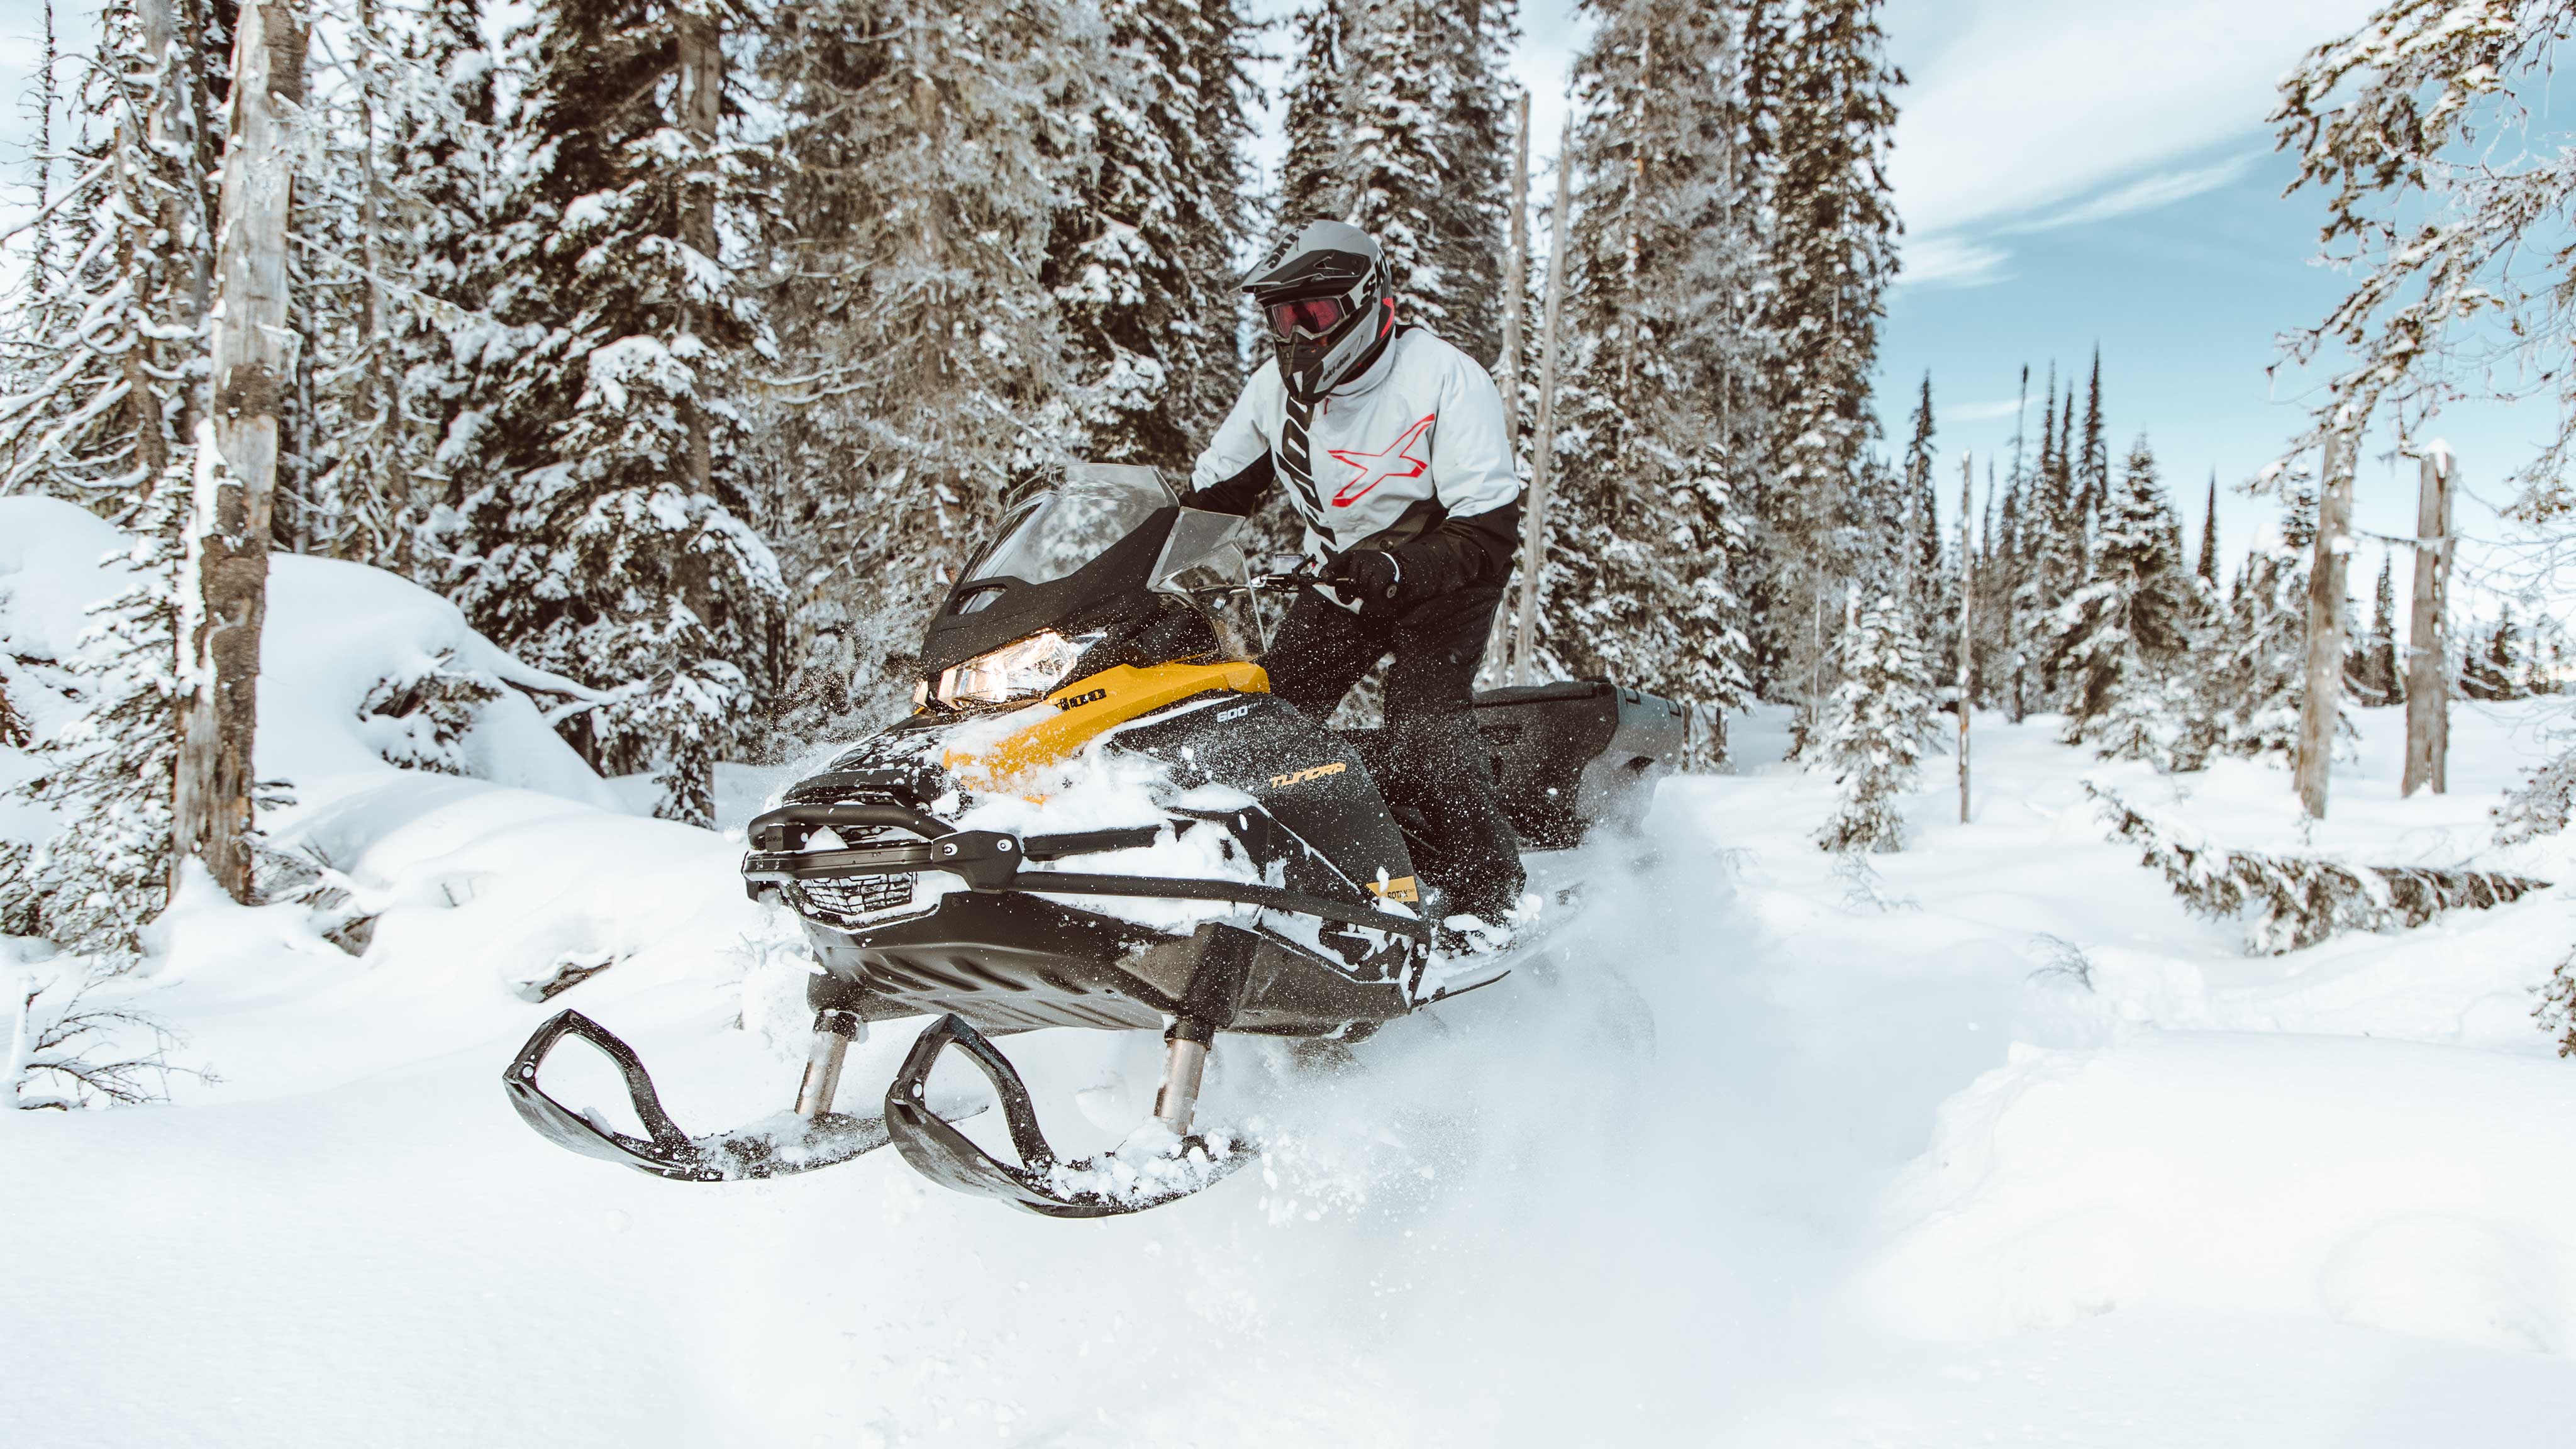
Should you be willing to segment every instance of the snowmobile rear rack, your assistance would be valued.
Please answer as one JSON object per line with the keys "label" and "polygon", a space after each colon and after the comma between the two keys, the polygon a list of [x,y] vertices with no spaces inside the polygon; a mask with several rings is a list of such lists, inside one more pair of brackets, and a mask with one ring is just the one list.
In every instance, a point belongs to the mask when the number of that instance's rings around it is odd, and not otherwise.
{"label": "snowmobile rear rack", "polygon": [[[1373,929],[1425,944],[1433,938],[1431,923],[1366,904],[1246,882],[1224,880],[1022,870],[1022,861],[1055,861],[1078,855],[1137,848],[1153,843],[1161,827],[1134,827],[1021,838],[1004,832],[962,830],[925,813],[890,804],[789,805],[755,818],[748,833],[756,848],[745,857],[741,873],[754,900],[784,883],[943,871],[960,877],[974,891],[1229,901]],[[813,830],[826,827],[903,828],[918,837],[916,841],[810,852],[800,847]]]}
{"label": "snowmobile rear rack", "polygon": [[[545,1023],[527,1042],[505,1072],[505,1090],[518,1115],[539,1134],[571,1151],[669,1179],[707,1182],[765,1178],[803,1172],[848,1161],[889,1142],[884,1120],[822,1111],[811,1116],[787,1115],[718,1134],[692,1138],[669,1117],[640,1058],[625,1042],[579,1012],[567,1009]],[[543,1060],[569,1035],[596,1047],[622,1074],[634,1112],[649,1136],[640,1138],[615,1131],[547,1095],[538,1083]]]}

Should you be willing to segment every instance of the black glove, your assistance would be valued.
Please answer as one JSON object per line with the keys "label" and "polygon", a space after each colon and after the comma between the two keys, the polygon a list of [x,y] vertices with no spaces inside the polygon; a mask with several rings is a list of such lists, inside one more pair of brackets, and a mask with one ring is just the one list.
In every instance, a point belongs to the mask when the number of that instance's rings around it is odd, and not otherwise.
{"label": "black glove", "polygon": [[1393,554],[1373,548],[1353,548],[1328,561],[1319,574],[1344,599],[1355,602],[1364,615],[1381,616],[1400,612],[1403,606],[1403,566]]}

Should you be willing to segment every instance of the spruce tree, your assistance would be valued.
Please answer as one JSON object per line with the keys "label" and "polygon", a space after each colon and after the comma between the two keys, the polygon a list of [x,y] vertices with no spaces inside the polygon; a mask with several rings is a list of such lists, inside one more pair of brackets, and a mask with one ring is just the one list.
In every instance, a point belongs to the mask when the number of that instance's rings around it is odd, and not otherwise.
{"label": "spruce tree", "polygon": [[1244,80],[1250,25],[1236,0],[1107,0],[1110,60],[1094,101],[1090,159],[1055,218],[1042,283],[1055,300],[1075,365],[1072,394],[1080,410],[1074,447],[1093,460],[1149,463],[1181,475],[1232,401],[1238,379],[1234,256],[1250,225],[1241,143],[1249,131]]}
{"label": "spruce tree", "polygon": [[917,0],[823,0],[776,10],[758,53],[760,98],[777,125],[769,156],[778,218],[764,239],[782,382],[751,399],[751,447],[767,485],[754,505],[796,585],[777,673],[811,650],[832,677],[788,682],[809,705],[805,727],[844,730],[900,706],[911,690],[920,626],[957,567],[998,517],[1002,493],[1031,468],[1060,461],[1083,443],[1058,408],[1080,379],[1053,294],[1032,284],[1046,266],[1060,213],[1086,173],[1092,116],[1112,66],[1104,34],[1077,4],[930,4]]}
{"label": "spruce tree", "polygon": [[2219,538],[2216,511],[2217,481],[2214,468],[2209,478],[2203,530],[2201,537],[2196,574],[2203,587],[2214,594],[2219,584]]}
{"label": "spruce tree", "polygon": [[1544,633],[1552,656],[1576,672],[1610,674],[1703,706],[1739,704],[1749,687],[1741,577],[1749,544],[1740,506],[1752,422],[1723,401],[1749,394],[1761,367],[1763,340],[1738,308],[1761,263],[1751,218],[1733,207],[1727,176],[1739,164],[1725,58],[1736,42],[1726,8],[1661,0],[1598,0],[1588,7],[1598,26],[1576,69],[1580,117],[1575,156],[1582,177],[1569,230],[1569,362],[1559,405],[1561,442]]}
{"label": "spruce tree", "polygon": [[1316,218],[1338,218],[1369,232],[1386,252],[1403,317],[1432,330],[1482,362],[1496,358],[1500,341],[1500,281],[1509,163],[1504,56],[1516,30],[1514,0],[1327,0],[1299,22],[1300,50],[1287,113],[1289,152],[1281,186],[1282,237]]}
{"label": "spruce tree", "polygon": [[2157,760],[2172,765],[2198,753],[2181,745],[2193,733],[2175,677],[2191,644],[2192,595],[2172,535],[2172,518],[2147,441],[2142,435],[2129,450],[2118,484],[2107,502],[2090,578],[2063,603],[2052,623],[2051,649],[2059,671],[2068,682],[2068,740],[2094,739],[2108,757]]}
{"label": "spruce tree", "polygon": [[30,844],[0,837],[0,934],[35,936],[87,961],[90,974],[113,974],[131,967],[142,949],[141,931],[166,906],[173,882],[173,799],[178,759],[181,691],[178,670],[180,524],[188,495],[187,480],[174,472],[155,487],[136,513],[129,551],[112,565],[121,586],[97,607],[71,658],[25,662],[67,695],[62,721],[51,733],[28,740],[37,772],[9,793],[50,821],[46,832]]}
{"label": "spruce tree", "polygon": [[1772,682],[1802,695],[1822,663],[1811,658],[1815,624],[1859,563],[1844,521],[1866,449],[1876,434],[1869,392],[1886,289],[1895,277],[1897,216],[1884,173],[1900,75],[1887,61],[1878,0],[1813,0],[1799,7],[1759,7],[1752,47],[1763,163],[1771,190],[1770,271],[1766,325],[1778,340],[1769,396],[1775,450],[1758,499],[1763,566],[1760,650]]}
{"label": "spruce tree", "polygon": [[2092,358],[2081,442],[2081,451],[2077,461],[2077,526],[2088,532],[2098,526],[2110,493],[2110,467],[2104,429],[2100,352],[2097,345]]}
{"label": "spruce tree", "polygon": [[1834,692],[1823,742],[1827,764],[1837,773],[1838,806],[1818,837],[1821,848],[1836,852],[1901,850],[1905,833],[1900,803],[1914,786],[1933,731],[1935,712],[1929,671],[1900,598],[1883,592],[1868,605],[1851,607],[1838,644],[1842,682]]}
{"label": "spruce tree", "polygon": [[575,719],[575,742],[612,773],[652,768],[664,789],[657,813],[702,824],[711,819],[713,760],[743,745],[759,694],[751,673],[766,611],[781,590],[775,558],[744,520],[748,505],[737,370],[746,356],[775,349],[727,241],[759,226],[743,153],[725,134],[723,26],[735,13],[654,0],[560,0],[543,8],[531,48],[517,181],[502,226],[476,259],[494,323],[448,445],[461,453],[449,590],[483,632],[527,660],[608,692],[610,702]]}
{"label": "spruce tree", "polygon": [[2369,703],[2384,705],[2400,702],[2403,697],[2403,682],[2396,639],[2397,627],[2393,583],[2393,559],[2385,554],[2375,587],[2371,635],[2361,651],[2361,693]]}

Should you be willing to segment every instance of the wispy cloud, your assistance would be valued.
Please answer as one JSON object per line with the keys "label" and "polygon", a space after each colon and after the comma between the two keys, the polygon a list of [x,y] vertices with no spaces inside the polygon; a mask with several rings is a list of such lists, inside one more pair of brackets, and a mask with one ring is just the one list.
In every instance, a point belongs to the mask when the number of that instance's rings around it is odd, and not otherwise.
{"label": "wispy cloud", "polygon": [[2010,256],[2003,248],[1954,236],[1935,235],[1906,238],[1902,244],[1901,284],[1969,287],[1990,285],[2008,279],[2004,267]]}
{"label": "wispy cloud", "polygon": [[2257,157],[2249,152],[2211,165],[2147,176],[2024,224],[2002,228],[2014,232],[2034,232],[2091,224],[2166,206],[2232,183],[2251,169]]}

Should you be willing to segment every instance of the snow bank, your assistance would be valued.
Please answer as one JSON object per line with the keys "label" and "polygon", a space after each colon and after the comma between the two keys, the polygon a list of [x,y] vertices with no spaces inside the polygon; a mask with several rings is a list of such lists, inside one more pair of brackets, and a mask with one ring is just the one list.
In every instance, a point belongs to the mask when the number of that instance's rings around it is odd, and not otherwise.
{"label": "snow bank", "polygon": [[2300,1315],[2483,1346],[2563,1354],[2576,1347],[2576,1134],[2576,1073],[2556,1063],[2365,1038],[2171,1034],[2096,1053],[2014,1048],[2010,1061],[1944,1105],[1931,1147],[1890,1199],[1900,1230],[1871,1287],[1893,1323],[1926,1338],[1961,1339],[2064,1326],[2090,1316],[2153,1302],[2227,1314]]}
{"label": "snow bank", "polygon": [[[262,648],[257,766],[263,778],[287,780],[306,803],[395,771],[384,755],[409,734],[405,722],[368,714],[363,705],[382,681],[412,679],[441,662],[507,686],[479,708],[462,748],[466,774],[501,784],[537,790],[607,809],[619,809],[617,798],[558,736],[522,688],[566,698],[583,693],[578,686],[530,668],[476,633],[448,600],[391,574],[353,563],[283,553],[272,555]],[[128,549],[126,535],[81,508],[49,497],[0,497],[0,655],[69,666],[90,620],[88,611],[117,592],[125,581],[103,565]],[[59,709],[59,701],[24,683],[11,691],[44,726]]]}

